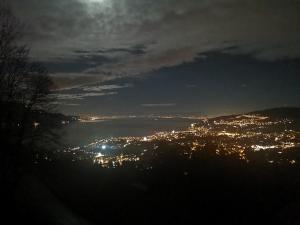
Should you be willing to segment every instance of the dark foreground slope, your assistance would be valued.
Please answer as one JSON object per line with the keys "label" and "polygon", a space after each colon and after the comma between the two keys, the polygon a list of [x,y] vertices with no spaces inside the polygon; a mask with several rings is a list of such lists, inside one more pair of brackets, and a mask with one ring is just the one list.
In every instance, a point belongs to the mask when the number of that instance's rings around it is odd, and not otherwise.
{"label": "dark foreground slope", "polygon": [[150,171],[139,171],[132,168],[104,169],[88,165],[74,165],[61,162],[50,164],[40,165],[34,176],[23,180],[17,200],[19,207],[19,212],[25,220],[31,220],[33,224],[185,224],[299,224],[300,194],[300,183],[299,166],[287,167],[281,167],[270,165],[260,165],[239,163],[235,160],[225,159],[215,159],[206,155],[201,159],[190,161],[188,165],[184,162],[171,156],[166,157],[164,164],[159,165]]}

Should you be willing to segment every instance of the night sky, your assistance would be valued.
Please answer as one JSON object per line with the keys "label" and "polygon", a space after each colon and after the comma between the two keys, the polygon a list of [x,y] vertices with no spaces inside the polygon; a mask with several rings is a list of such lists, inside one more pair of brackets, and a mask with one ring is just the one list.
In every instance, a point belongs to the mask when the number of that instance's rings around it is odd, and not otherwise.
{"label": "night sky", "polygon": [[300,0],[50,0],[10,0],[14,13],[27,25],[24,40],[32,49],[31,56],[33,60],[44,63],[50,72],[56,84],[56,89],[53,95],[57,97],[57,106],[62,112],[71,114],[124,115],[173,114],[210,115],[227,114],[283,106],[300,106]]}

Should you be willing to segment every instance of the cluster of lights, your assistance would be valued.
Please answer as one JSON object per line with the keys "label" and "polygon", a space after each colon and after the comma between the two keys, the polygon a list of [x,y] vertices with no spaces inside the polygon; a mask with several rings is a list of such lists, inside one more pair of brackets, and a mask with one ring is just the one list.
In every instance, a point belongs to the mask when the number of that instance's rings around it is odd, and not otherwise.
{"label": "cluster of lights", "polygon": [[[182,150],[183,157],[192,158],[193,154],[206,148],[210,143],[215,149],[215,154],[221,156],[237,155],[241,160],[250,161],[246,152],[262,152],[273,151],[278,153],[282,157],[284,152],[295,147],[300,147],[300,133],[287,128],[281,129],[292,123],[290,120],[272,120],[267,117],[256,115],[243,115],[227,119],[214,120],[204,119],[198,123],[192,123],[188,129],[183,131],[160,132],[150,136],[140,137],[121,137],[98,140],[82,147],[78,147],[71,149],[72,152],[83,151],[90,155],[94,162],[106,168],[115,168],[124,165],[125,162],[130,163],[136,163],[143,160],[150,155],[156,156],[161,142],[179,146]],[[294,159],[289,159],[287,162],[292,165],[298,162]],[[266,159],[266,162],[273,163],[277,163],[276,159]],[[133,153],[129,150],[138,149]],[[273,125],[277,129],[271,129]]]}

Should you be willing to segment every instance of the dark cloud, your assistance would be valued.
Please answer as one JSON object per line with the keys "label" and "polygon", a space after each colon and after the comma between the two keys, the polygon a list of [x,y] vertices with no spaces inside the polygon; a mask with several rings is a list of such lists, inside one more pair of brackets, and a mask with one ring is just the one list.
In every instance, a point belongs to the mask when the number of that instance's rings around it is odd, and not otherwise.
{"label": "dark cloud", "polygon": [[63,94],[52,94],[52,97],[56,98],[58,100],[83,100],[89,97],[97,97],[101,96],[114,95],[118,94],[118,92],[85,92],[87,93],[83,93]]}
{"label": "dark cloud", "polygon": [[87,55],[103,54],[118,53],[126,53],[136,55],[141,55],[146,54],[146,46],[142,45],[138,45],[136,46],[135,46],[127,48],[119,48],[103,49],[95,51],[79,50],[74,50],[74,53],[78,54]]}
{"label": "dark cloud", "polygon": [[107,49],[99,50],[96,52],[104,54],[111,53],[128,53],[134,55],[141,55],[146,54],[146,46],[144,45],[139,45],[129,48],[117,48]]}
{"label": "dark cloud", "polygon": [[87,98],[96,97],[115,95],[117,95],[118,94],[117,89],[131,88],[133,85],[129,83],[125,83],[127,84],[112,85],[106,84],[108,85],[90,85],[83,85],[73,86],[65,88],[58,89],[51,95],[59,101],[60,101],[83,100]]}
{"label": "dark cloud", "polygon": [[88,53],[77,53],[79,54],[75,57],[77,58],[69,59],[61,59],[61,61],[47,62],[44,63],[47,67],[51,73],[59,73],[57,72],[66,73],[83,73],[89,69],[94,67],[99,66],[106,64],[113,64],[118,62],[119,61],[117,58],[113,58],[101,55],[102,54]]}
{"label": "dark cloud", "polygon": [[[49,1],[33,0],[22,1],[16,0],[9,0],[18,16],[28,25],[27,39],[33,48],[32,55],[36,59],[44,61],[53,68],[57,76],[70,76],[70,73],[83,76],[95,76],[94,80],[104,80],[143,74],[162,68],[175,66],[187,62],[192,62],[201,54],[210,51],[222,51],[231,54],[242,54],[251,55],[261,60],[293,59],[300,57],[300,32],[299,28],[300,14],[300,0],[161,0],[157,1],[139,0],[53,0]],[[63,60],[68,60],[74,64],[67,63]]]}
{"label": "dark cloud", "polygon": [[148,103],[146,104],[141,104],[142,107],[173,107],[177,105],[174,103],[150,103],[150,104]]}
{"label": "dark cloud", "polygon": [[80,87],[83,85],[93,84],[98,82],[102,82],[103,80],[104,79],[100,76],[84,75],[83,75],[80,73],[70,73],[64,74],[66,73],[61,74],[59,73],[57,74],[52,76],[54,83],[55,90],[60,90],[73,89],[79,87]]}

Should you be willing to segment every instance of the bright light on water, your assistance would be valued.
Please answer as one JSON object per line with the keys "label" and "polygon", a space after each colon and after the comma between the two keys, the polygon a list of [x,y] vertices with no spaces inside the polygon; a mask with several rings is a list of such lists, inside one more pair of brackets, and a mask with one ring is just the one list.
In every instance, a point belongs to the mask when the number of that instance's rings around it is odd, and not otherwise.
{"label": "bright light on water", "polygon": [[97,156],[95,157],[101,157],[105,156],[101,153],[99,153],[95,155]]}
{"label": "bright light on water", "polygon": [[104,150],[108,147],[106,145],[102,145],[101,149],[102,147],[102,150]]}

